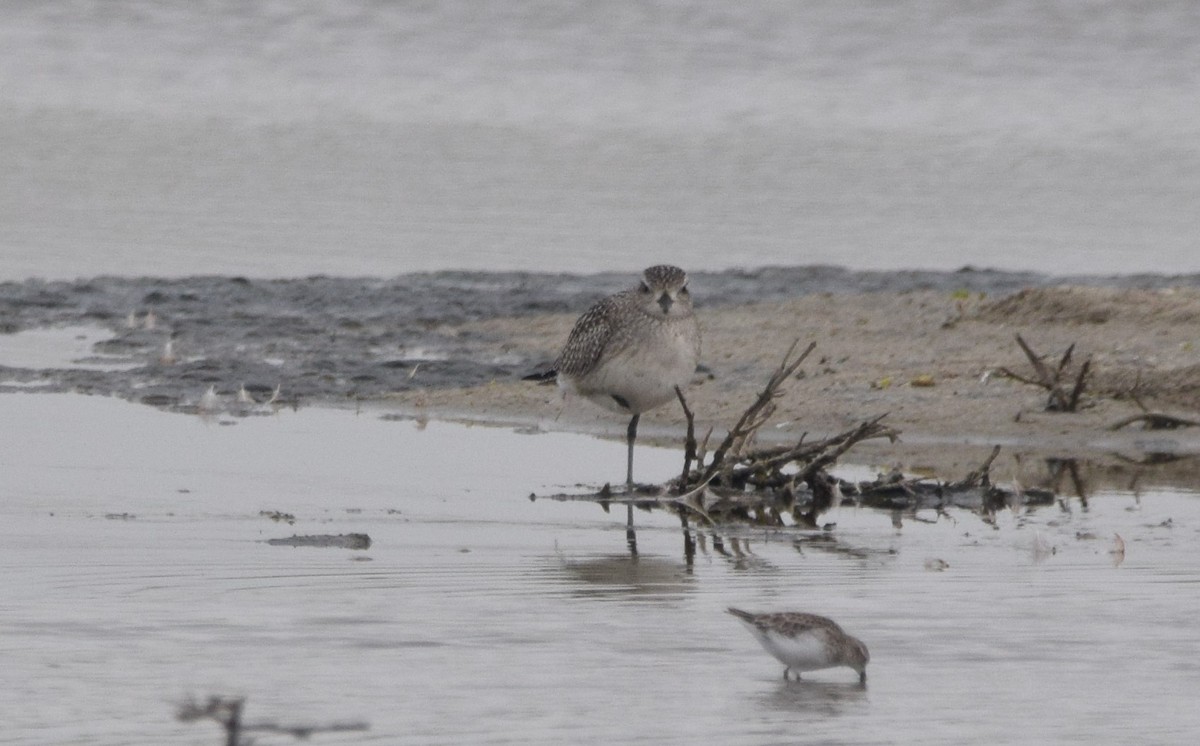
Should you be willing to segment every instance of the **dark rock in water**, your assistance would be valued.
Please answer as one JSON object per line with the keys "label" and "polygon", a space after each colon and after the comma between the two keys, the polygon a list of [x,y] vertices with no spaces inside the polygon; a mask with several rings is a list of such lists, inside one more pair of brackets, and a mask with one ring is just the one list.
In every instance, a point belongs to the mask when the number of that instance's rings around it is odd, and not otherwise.
{"label": "dark rock in water", "polygon": [[295,535],[285,538],[271,539],[266,542],[270,545],[298,547],[302,546],[313,547],[327,547],[360,550],[368,549],[371,545],[371,540],[367,534],[357,533],[332,535],[325,534],[317,535]]}

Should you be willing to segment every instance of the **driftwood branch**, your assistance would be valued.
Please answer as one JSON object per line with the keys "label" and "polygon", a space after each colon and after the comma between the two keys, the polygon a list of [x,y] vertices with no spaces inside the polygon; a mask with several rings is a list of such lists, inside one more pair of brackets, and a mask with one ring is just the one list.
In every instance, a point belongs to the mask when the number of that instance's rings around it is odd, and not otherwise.
{"label": "driftwood branch", "polygon": [[[895,440],[899,433],[881,423],[883,415],[826,439],[809,440],[806,433],[794,444],[758,448],[751,446],[754,436],[774,412],[776,400],[782,395],[784,385],[816,346],[813,342],[797,355],[798,340],[793,342],[766,384],[708,458],[708,444],[711,428],[700,443],[696,441],[694,415],[681,390],[675,390],[687,422],[683,470],[676,479],[656,487],[640,488],[636,493],[618,496],[605,488],[594,494],[549,496],[561,500],[593,500],[604,506],[614,503],[632,503],[644,508],[666,508],[678,510],[686,527],[686,513],[694,514],[708,523],[755,514],[755,520],[782,525],[782,515],[790,511],[804,525],[813,525],[817,516],[835,503],[842,485],[825,471],[857,443],[882,436]],[[802,522],[796,507],[799,500],[808,507]]]}
{"label": "driftwood branch", "polygon": [[[900,433],[882,423],[886,415],[877,416],[841,433],[821,439],[810,439],[805,432],[795,443],[754,447],[750,441],[772,414],[783,387],[815,345],[810,344],[797,356],[797,343],[793,343],[761,392],[755,397],[709,458],[707,446],[711,428],[700,443],[696,443],[694,415],[680,389],[676,393],[688,424],[682,474],[667,483],[618,496],[606,488],[592,494],[552,494],[549,499],[594,501],[603,506],[615,502],[678,511],[686,531],[688,515],[695,515],[711,526],[741,522],[786,528],[785,516],[791,515],[794,528],[816,529],[821,515],[847,498],[862,506],[890,511],[893,515],[931,508],[939,511],[951,505],[982,511],[987,516],[1003,507],[1052,503],[1055,494],[1045,490],[1025,490],[1014,483],[1009,489],[992,484],[988,472],[1001,450],[997,445],[980,465],[955,483],[891,474],[870,481],[848,482],[831,475],[828,470],[855,445],[869,439],[886,438],[895,441]],[[1073,349],[1068,349],[1052,370],[1038,359],[1035,375],[1061,376],[1070,366]],[[1077,382],[1086,377],[1086,371],[1077,377]]]}
{"label": "driftwood branch", "polygon": [[996,445],[982,464],[957,481],[949,482],[919,478],[906,478],[898,473],[879,478],[873,483],[862,483],[852,486],[857,493],[856,499],[862,504],[873,508],[910,511],[924,509],[940,509],[951,505],[990,512],[1002,507],[1051,504],[1055,498],[1054,492],[1042,489],[1023,489],[1015,484],[1007,488],[992,484],[989,477],[990,468],[1001,449]]}
{"label": "driftwood branch", "polygon": [[751,436],[767,421],[774,411],[774,400],[781,395],[780,387],[795,371],[816,346],[816,342],[811,342],[799,356],[792,360],[792,356],[799,342],[798,338],[789,348],[782,361],[754,402],[747,409],[728,433],[716,450],[700,481],[707,481],[726,467],[727,457],[735,457]]}
{"label": "driftwood branch", "polygon": [[1091,359],[1089,358],[1084,361],[1079,370],[1073,387],[1067,401],[1067,407],[1065,411],[1072,412],[1078,411],[1078,407],[1086,385],[1086,379],[1090,371],[1091,363]]}
{"label": "driftwood branch", "polygon": [[1139,422],[1143,423],[1143,428],[1147,430],[1177,429],[1187,427],[1200,427],[1200,421],[1192,420],[1162,413],[1146,412],[1121,419],[1107,428],[1112,432]]}
{"label": "driftwood branch", "polygon": [[1046,407],[1046,411],[1071,412],[1077,411],[1086,386],[1086,382],[1091,366],[1091,358],[1087,359],[1080,365],[1069,390],[1065,386],[1065,380],[1069,380],[1068,371],[1076,345],[1070,345],[1052,370],[1018,333],[1015,340],[1028,359],[1034,371],[1034,378],[1021,375],[1007,368],[1000,368],[998,372],[1006,377],[1026,384],[1038,386],[1046,390],[1049,396]]}
{"label": "driftwood branch", "polygon": [[1001,451],[1001,447],[997,445],[993,449],[985,461],[976,469],[970,472],[961,480],[952,484],[950,487],[960,489],[968,489],[981,486],[986,487],[990,487],[990,468],[992,464]]}
{"label": "driftwood branch", "polygon": [[[898,515],[923,510],[941,511],[950,506],[978,511],[987,516],[1001,509],[1053,504],[1057,496],[1051,490],[992,484],[989,475],[990,469],[1001,450],[996,446],[981,464],[959,480],[950,482],[918,477],[908,477],[898,472],[882,475],[873,480],[849,482],[833,476],[823,469],[800,469],[807,475],[802,478],[797,475],[773,485],[749,483],[740,487],[717,486],[709,482],[702,483],[682,494],[674,494],[674,485],[659,486],[657,493],[643,492],[635,496],[606,493],[553,495],[548,498],[562,501],[633,502],[644,508],[687,510],[711,526],[734,523],[787,527],[783,516],[791,514],[795,528],[814,529],[818,527],[821,514],[847,500],[857,505]],[[819,442],[839,448],[848,443],[858,442],[852,434],[867,432],[860,427]]]}

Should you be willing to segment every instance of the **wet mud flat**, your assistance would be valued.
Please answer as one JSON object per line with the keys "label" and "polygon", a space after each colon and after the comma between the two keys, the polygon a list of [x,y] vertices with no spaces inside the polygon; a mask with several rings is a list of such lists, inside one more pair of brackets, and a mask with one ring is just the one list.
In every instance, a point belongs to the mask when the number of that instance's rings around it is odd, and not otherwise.
{"label": "wet mud flat", "polygon": [[[310,403],[328,403],[422,389],[463,387],[513,378],[544,361],[546,351],[507,343],[503,331],[472,327],[477,322],[579,313],[604,295],[629,287],[634,274],[561,275],[522,273],[439,272],[380,279],[316,277],[282,280],[252,280],[234,277],[142,278],[99,277],[74,281],[0,282],[0,335],[53,326],[96,324],[114,335],[96,347],[97,354],[121,357],[138,366],[113,375],[101,371],[45,370],[39,380],[48,389],[115,395],[168,408],[187,406],[209,384],[228,394],[243,384],[251,391],[269,391],[280,385],[286,399]],[[903,294],[919,291],[999,297],[1024,289],[1074,286],[1157,289],[1200,286],[1200,276],[1056,277],[1034,274],[965,269],[957,272],[856,272],[834,267],[793,267],[717,273],[690,272],[700,312],[809,297]],[[7,365],[4,377],[26,382],[33,376]],[[797,320],[795,334],[803,334],[803,320]],[[562,343],[560,339],[546,339],[547,347]],[[723,353],[714,344],[710,355]]]}
{"label": "wet mud flat", "polygon": [[[1141,422],[1113,430],[1113,426],[1147,410],[1200,420],[1200,276],[1061,277],[967,269],[956,272],[853,272],[827,266],[691,274],[704,340],[701,371],[688,393],[699,431],[727,429],[757,393],[791,342],[815,342],[814,354],[792,377],[771,424],[756,435],[766,442],[832,434],[879,416],[901,435],[897,444],[864,444],[863,458],[956,478],[978,465],[993,445],[1004,445],[1007,456],[1028,453],[1025,464],[1083,462],[1084,472],[1108,486],[1148,471],[1185,486],[1197,480],[1198,429],[1146,430]],[[116,396],[171,411],[249,416],[310,405],[366,407],[420,419],[451,418],[620,435],[623,425],[583,402],[564,401],[554,388],[523,383],[519,377],[552,361],[578,314],[597,298],[632,284],[632,274],[572,275],[443,272],[382,279],[316,277],[286,280],[250,280],[236,277],[146,278],[99,277],[71,282],[0,283],[0,391],[65,391]],[[1048,412],[1046,392],[1003,375],[1003,370],[1034,376],[1015,336],[1020,335],[1049,362],[1073,348],[1074,368],[1086,360],[1091,367],[1078,412]],[[4,356],[6,347],[41,329],[82,329],[86,350],[53,365]],[[643,418],[642,434],[678,443],[684,421],[678,407],[665,406]]]}

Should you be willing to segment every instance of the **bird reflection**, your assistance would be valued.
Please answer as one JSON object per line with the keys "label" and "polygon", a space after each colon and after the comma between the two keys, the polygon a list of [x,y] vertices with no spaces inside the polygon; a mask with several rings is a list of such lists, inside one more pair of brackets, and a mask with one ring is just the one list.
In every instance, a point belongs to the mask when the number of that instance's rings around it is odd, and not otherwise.
{"label": "bird reflection", "polygon": [[858,682],[829,682],[804,679],[797,681],[779,681],[770,691],[762,696],[762,703],[769,708],[788,712],[811,711],[826,715],[841,715],[847,707],[865,701],[867,694],[867,684]]}
{"label": "bird reflection", "polygon": [[560,569],[571,577],[579,595],[587,597],[605,597],[635,595],[653,595],[669,598],[681,595],[694,589],[694,580],[686,568],[673,560],[644,555],[628,555],[620,554],[577,559],[561,558]]}

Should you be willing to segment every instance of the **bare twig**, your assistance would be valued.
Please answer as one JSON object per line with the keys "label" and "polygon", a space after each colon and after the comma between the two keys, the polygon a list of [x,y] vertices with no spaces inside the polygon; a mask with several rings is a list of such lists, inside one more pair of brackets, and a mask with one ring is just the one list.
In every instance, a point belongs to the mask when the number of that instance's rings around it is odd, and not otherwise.
{"label": "bare twig", "polygon": [[821,449],[820,455],[813,459],[808,468],[810,473],[832,464],[856,444],[864,440],[885,437],[894,443],[899,435],[898,431],[880,424],[881,420],[887,417],[886,413],[864,423],[855,428],[827,441],[830,447]]}
{"label": "bare twig", "polygon": [[1084,391],[1091,364],[1090,357],[1084,361],[1076,374],[1073,387],[1069,393],[1063,389],[1062,381],[1072,360],[1075,344],[1069,345],[1053,371],[1044,363],[1042,359],[1018,333],[1015,340],[1025,354],[1034,370],[1036,378],[1031,378],[1018,374],[1007,368],[1000,368],[998,372],[1004,376],[1026,384],[1039,386],[1048,392],[1049,399],[1045,408],[1049,411],[1072,412],[1077,410]]}
{"label": "bare twig", "polygon": [[754,403],[745,411],[714,453],[712,460],[704,473],[702,481],[706,481],[726,467],[726,455],[732,451],[736,455],[738,450],[748,437],[764,424],[774,409],[773,402],[780,394],[779,388],[795,371],[816,346],[814,341],[795,359],[790,359],[799,341],[798,338],[789,348],[782,361]]}
{"label": "bare twig", "polygon": [[700,442],[697,451],[695,463],[698,465],[702,465],[706,458],[709,441],[713,432],[713,428],[711,425],[707,430],[703,438]]}
{"label": "bare twig", "polygon": [[1090,369],[1091,360],[1089,358],[1083,362],[1080,368],[1068,400],[1066,411],[1072,412],[1076,411],[1085,386],[1085,381]]}
{"label": "bare twig", "polygon": [[1073,342],[1066,350],[1063,355],[1055,372],[1054,377],[1055,381],[1059,380],[1069,364],[1075,347]]}
{"label": "bare twig", "polygon": [[999,454],[1001,450],[1001,446],[995,445],[990,454],[982,464],[974,470],[970,472],[962,479],[947,486],[951,489],[967,489],[979,486],[987,487],[990,486],[989,472],[992,464]]}
{"label": "bare twig", "polygon": [[[1048,370],[1040,358],[1018,333],[1015,340],[1026,355],[1033,367],[1041,385],[1048,388],[1052,387],[1054,382]],[[1070,348],[1068,348],[1068,353],[1065,357],[1069,358]]]}
{"label": "bare twig", "polygon": [[697,456],[697,442],[695,437],[694,416],[686,401],[680,386],[675,386],[675,392],[683,410],[687,424],[684,452],[684,462],[679,484],[680,490],[686,486],[688,476],[691,471],[691,467]]}

